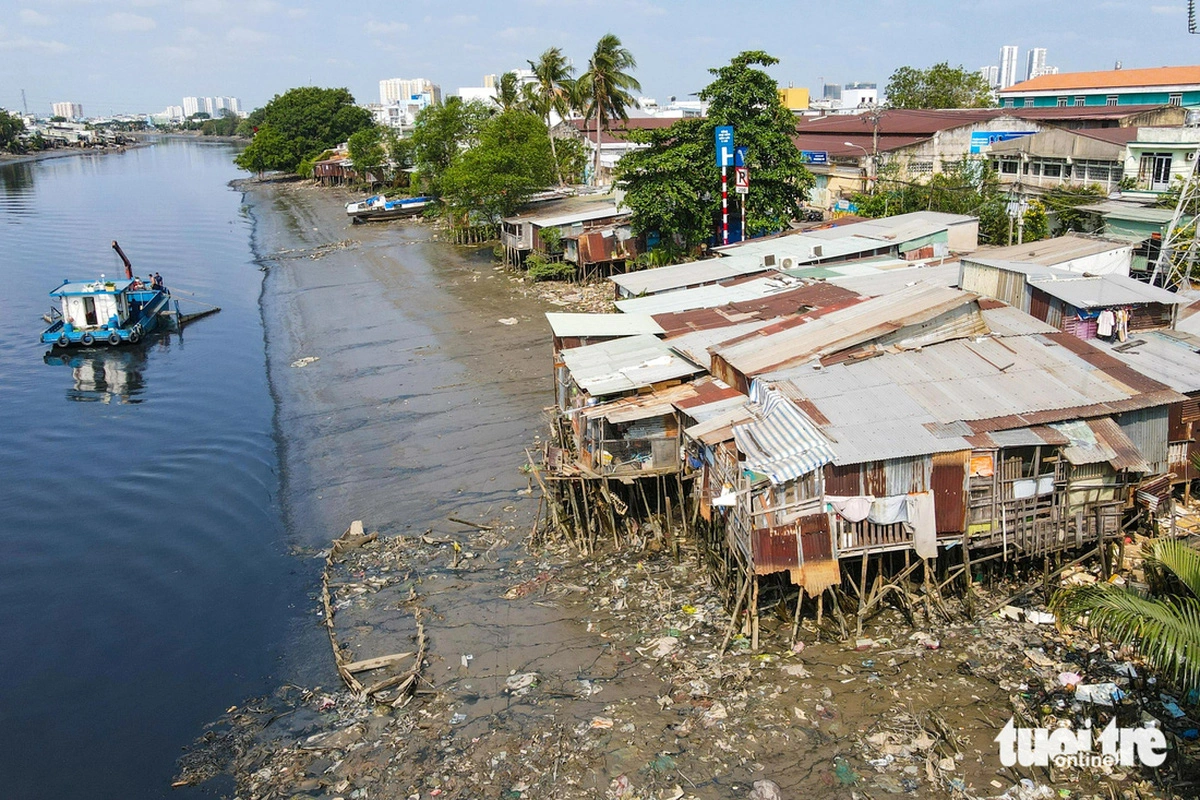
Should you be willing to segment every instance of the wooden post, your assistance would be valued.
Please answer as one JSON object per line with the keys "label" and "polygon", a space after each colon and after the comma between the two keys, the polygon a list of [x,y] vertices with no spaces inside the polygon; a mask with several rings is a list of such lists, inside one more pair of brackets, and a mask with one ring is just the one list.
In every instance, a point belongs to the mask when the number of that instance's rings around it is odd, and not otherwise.
{"label": "wooden post", "polygon": [[750,610],[751,614],[750,620],[751,626],[751,647],[752,651],[757,652],[759,647],[759,623],[760,621],[758,604],[759,600],[759,579],[757,573],[752,576],[753,585]]}

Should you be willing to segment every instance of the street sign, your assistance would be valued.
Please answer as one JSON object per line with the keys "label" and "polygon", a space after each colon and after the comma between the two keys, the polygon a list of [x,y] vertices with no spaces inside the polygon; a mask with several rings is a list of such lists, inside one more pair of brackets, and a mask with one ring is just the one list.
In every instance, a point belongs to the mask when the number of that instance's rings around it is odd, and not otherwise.
{"label": "street sign", "polygon": [[746,159],[748,147],[744,146],[736,146],[734,154],[734,167],[743,167],[747,166]]}
{"label": "street sign", "polygon": [[716,167],[726,167],[734,165],[734,130],[732,126],[717,126],[714,133],[716,149]]}
{"label": "street sign", "polygon": [[735,191],[739,194],[747,194],[749,189],[749,171],[747,167],[742,166],[740,167],[735,167],[734,175],[735,177]]}
{"label": "street sign", "polygon": [[828,165],[828,155],[827,151],[811,151],[801,150],[801,159],[803,163],[817,165]]}

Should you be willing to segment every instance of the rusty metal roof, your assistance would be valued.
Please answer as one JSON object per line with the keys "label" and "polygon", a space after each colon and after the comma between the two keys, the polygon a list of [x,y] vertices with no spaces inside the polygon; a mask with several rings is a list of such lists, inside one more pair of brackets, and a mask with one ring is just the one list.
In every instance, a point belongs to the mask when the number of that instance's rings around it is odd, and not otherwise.
{"label": "rusty metal roof", "polygon": [[[878,298],[874,298],[825,315],[805,324],[778,331],[767,330],[764,335],[756,334],[713,348],[712,352],[742,374],[751,377],[770,371],[851,349],[908,327],[927,322],[956,309],[973,306],[976,296],[956,289],[923,284],[918,284]],[[987,332],[981,317],[974,313],[975,324],[947,333],[947,335],[973,335]]]}
{"label": "rusty metal roof", "polygon": [[1200,391],[1200,338],[1177,331],[1164,330],[1143,332],[1133,335],[1124,343],[1095,340],[1094,344],[1129,367],[1148,378],[1166,385],[1177,391],[1187,393]]}
{"label": "rusty metal roof", "polygon": [[657,314],[653,315],[656,322],[662,326],[668,337],[688,332],[727,327],[754,320],[769,320],[803,311],[812,316],[859,302],[863,299],[854,292],[828,283],[813,283],[762,297],[730,303],[723,306]]}
{"label": "rusty metal roof", "polygon": [[664,334],[663,328],[648,315],[613,313],[609,314],[595,313],[565,313],[549,312],[545,314],[555,337],[617,337],[644,334]]}

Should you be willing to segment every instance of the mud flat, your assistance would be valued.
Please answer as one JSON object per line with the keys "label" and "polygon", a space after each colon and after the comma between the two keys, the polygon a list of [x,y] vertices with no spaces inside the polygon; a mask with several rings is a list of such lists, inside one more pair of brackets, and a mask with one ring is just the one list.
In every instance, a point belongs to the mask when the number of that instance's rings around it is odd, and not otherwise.
{"label": "mud flat", "polygon": [[[1093,644],[1029,622],[992,616],[980,622],[941,619],[911,627],[896,611],[872,619],[863,641],[839,641],[806,621],[793,648],[790,618],[781,596],[778,617],[764,616],[763,648],[757,653],[738,635],[724,648],[730,620],[687,546],[676,560],[648,529],[621,551],[582,559],[561,544],[528,541],[540,508],[538,494],[521,470],[525,448],[545,432],[542,408],[551,402],[549,332],[542,313],[557,308],[564,293],[526,286],[493,265],[489,249],[457,248],[435,240],[432,227],[419,223],[349,226],[341,207],[348,197],[296,183],[250,183],[246,195],[257,222],[256,249],[267,273],[263,305],[285,471],[283,504],[302,567],[312,573],[312,630],[298,632],[292,683],[271,697],[237,703],[181,761],[180,781],[192,783],[232,771],[241,798],[785,798],[884,795],[1034,798],[1058,796],[1156,796],[1136,775],[1001,768],[995,737],[1018,705],[1057,708],[1052,680],[1058,666],[1086,662]],[[395,683],[366,698],[350,692],[339,678],[324,630],[323,577],[344,661],[381,661],[357,675],[365,687],[413,666],[405,653],[423,653],[419,679],[407,688]],[[377,534],[325,563],[327,548],[354,519]]]}

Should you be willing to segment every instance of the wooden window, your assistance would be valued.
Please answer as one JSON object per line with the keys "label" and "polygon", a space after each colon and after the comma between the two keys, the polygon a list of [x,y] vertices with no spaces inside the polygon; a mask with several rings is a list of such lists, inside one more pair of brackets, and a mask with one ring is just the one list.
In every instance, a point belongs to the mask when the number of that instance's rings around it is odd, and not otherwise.
{"label": "wooden window", "polygon": [[1110,95],[1106,97],[1106,106],[1116,106],[1118,103],[1118,96],[1114,95]]}
{"label": "wooden window", "polygon": [[1058,97],[1057,100],[1057,107],[1067,107],[1067,97]]}

